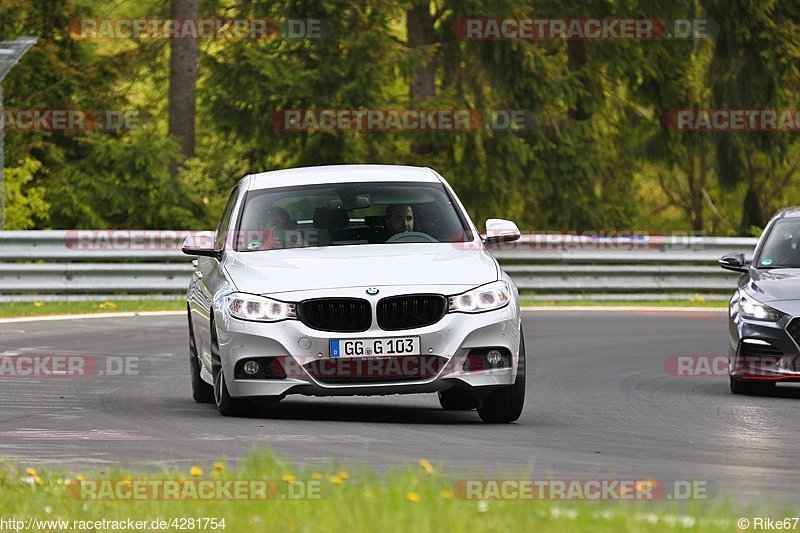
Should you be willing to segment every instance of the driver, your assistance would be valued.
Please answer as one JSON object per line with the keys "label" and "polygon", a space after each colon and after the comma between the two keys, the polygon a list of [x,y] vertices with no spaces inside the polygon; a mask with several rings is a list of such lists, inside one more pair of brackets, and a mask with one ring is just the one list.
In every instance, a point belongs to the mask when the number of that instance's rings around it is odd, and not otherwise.
{"label": "driver", "polygon": [[412,206],[408,204],[393,204],[386,207],[386,215],[384,223],[387,239],[392,236],[401,233],[414,231],[414,215]]}

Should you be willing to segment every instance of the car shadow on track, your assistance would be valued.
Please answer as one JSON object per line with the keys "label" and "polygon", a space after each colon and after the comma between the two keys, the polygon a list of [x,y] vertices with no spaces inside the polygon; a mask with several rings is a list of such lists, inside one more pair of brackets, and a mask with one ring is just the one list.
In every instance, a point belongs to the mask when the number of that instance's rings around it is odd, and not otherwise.
{"label": "car shadow on track", "polygon": [[797,399],[800,399],[800,387],[796,386],[785,386],[777,385],[773,389],[757,395],[758,396],[778,398]]}
{"label": "car shadow on track", "polygon": [[476,411],[447,411],[434,407],[419,407],[372,404],[359,404],[325,401],[321,400],[300,402],[284,401],[274,406],[258,406],[250,416],[256,418],[279,420],[301,420],[359,422],[401,424],[425,424],[448,425],[483,424]]}

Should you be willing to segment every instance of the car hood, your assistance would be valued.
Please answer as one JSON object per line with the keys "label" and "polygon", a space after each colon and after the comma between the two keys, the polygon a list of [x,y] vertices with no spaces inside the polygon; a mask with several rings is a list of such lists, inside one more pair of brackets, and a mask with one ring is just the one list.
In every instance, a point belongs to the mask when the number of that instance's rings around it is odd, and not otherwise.
{"label": "car hood", "polygon": [[[747,285],[749,293],[758,300],[765,303],[772,302],[785,302],[781,305],[772,305],[780,309],[790,307],[793,313],[795,309],[800,309],[800,269],[773,269],[769,270],[751,269],[750,274],[751,279]],[[796,305],[791,302],[796,301]]]}
{"label": "car hood", "polygon": [[351,287],[412,285],[466,285],[475,286],[498,280],[498,268],[492,256],[480,244],[464,243],[409,244],[410,243],[304,248],[250,252],[232,252],[225,257],[224,266],[238,291],[255,294],[273,294],[293,291]]}

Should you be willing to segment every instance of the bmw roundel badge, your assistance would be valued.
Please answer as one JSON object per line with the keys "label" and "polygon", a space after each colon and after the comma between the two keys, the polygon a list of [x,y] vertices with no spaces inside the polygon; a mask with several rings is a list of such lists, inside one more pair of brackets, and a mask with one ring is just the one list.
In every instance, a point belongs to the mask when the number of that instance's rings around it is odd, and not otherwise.
{"label": "bmw roundel badge", "polygon": [[367,289],[366,292],[368,295],[374,295],[378,294],[379,290],[378,289],[374,287],[371,287]]}

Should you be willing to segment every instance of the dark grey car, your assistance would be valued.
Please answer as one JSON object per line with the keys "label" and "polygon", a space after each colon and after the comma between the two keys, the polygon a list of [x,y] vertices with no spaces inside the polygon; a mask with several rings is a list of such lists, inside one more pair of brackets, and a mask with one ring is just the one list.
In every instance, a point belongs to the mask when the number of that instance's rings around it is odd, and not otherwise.
{"label": "dark grey car", "polygon": [[800,381],[800,226],[800,207],[789,207],[781,210],[770,220],[757,244],[752,263],[746,264],[743,252],[724,255],[719,262],[722,268],[742,273],[737,290],[730,301],[729,318],[729,369],[731,390],[735,393],[756,394],[767,392],[779,382]]}

